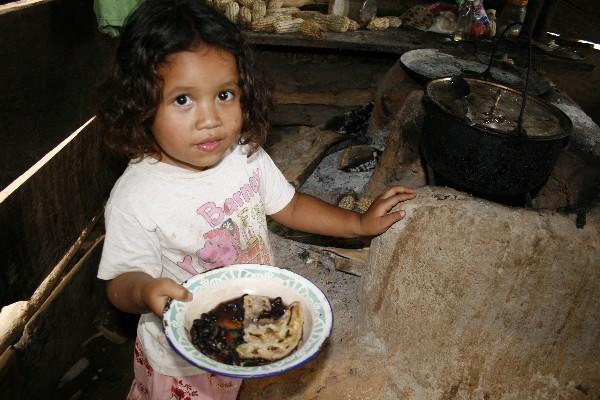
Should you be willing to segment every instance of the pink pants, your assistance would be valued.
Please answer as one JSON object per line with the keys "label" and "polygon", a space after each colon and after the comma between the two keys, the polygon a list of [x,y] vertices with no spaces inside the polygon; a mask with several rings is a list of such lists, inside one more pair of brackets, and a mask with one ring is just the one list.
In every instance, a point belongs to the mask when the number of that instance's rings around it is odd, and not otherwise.
{"label": "pink pants", "polygon": [[171,377],[154,372],[143,353],[140,342],[136,340],[134,351],[134,379],[127,400],[235,400],[243,380],[220,376],[209,373],[183,377]]}

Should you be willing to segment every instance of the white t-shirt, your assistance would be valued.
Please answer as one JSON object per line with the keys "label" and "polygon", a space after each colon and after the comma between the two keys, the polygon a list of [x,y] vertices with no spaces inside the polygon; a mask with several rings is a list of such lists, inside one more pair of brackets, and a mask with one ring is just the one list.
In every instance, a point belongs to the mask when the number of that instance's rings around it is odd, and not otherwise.
{"label": "white t-shirt", "polygon": [[[241,263],[271,264],[272,256],[268,238],[266,216],[278,212],[290,202],[296,191],[262,148],[247,158],[248,146],[236,146],[216,166],[204,171],[187,170],[146,157],[142,161],[130,164],[113,188],[105,212],[106,235],[98,275],[100,279],[110,280],[128,271],[142,271],[154,277],[169,277],[180,283],[198,273],[220,266]],[[188,363],[172,351],[162,330],[161,320],[151,313],[142,314],[138,327],[138,336],[148,360],[155,371],[168,376],[185,376],[198,374],[203,371]]]}

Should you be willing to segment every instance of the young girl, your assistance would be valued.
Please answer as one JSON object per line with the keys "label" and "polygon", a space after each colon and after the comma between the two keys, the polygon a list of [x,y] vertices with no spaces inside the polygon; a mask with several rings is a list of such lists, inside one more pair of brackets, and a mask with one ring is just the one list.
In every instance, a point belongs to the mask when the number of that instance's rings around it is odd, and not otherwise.
{"label": "young girl", "polygon": [[141,314],[135,346],[134,379],[128,399],[235,399],[242,381],[209,374],[189,364],[171,350],[161,329],[161,315],[167,299],[189,300],[192,296],[180,283],[191,276],[216,267],[238,263],[272,264],[272,256],[268,241],[266,215],[291,228],[326,235],[349,237],[380,234],[405,215],[401,212],[389,212],[397,203],[415,197],[411,189],[396,187],[388,190],[362,215],[335,207],[313,197],[296,192],[260,146],[264,143],[268,127],[267,114],[269,95],[237,28],[222,15],[198,0],[146,0],[130,15],[122,32],[112,73],[101,87],[98,118],[107,136],[107,144],[132,160],[112,190],[105,212],[106,235],[98,277],[107,280],[107,297],[120,311]]}

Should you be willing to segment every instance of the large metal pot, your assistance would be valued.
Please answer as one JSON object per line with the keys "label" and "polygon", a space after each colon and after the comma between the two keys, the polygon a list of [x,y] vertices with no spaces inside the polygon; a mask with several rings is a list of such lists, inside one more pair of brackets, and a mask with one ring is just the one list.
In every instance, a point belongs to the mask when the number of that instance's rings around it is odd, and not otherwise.
{"label": "large metal pot", "polygon": [[425,87],[425,107],[426,111],[421,142],[423,154],[427,163],[435,173],[451,183],[474,193],[495,196],[511,196],[529,193],[540,187],[548,177],[559,154],[566,144],[572,128],[571,120],[559,109],[532,96],[527,96],[526,106],[522,110],[523,93],[493,82],[466,78],[472,92],[465,98],[469,109],[464,110],[465,100],[456,94],[450,85],[451,77],[431,80]]}

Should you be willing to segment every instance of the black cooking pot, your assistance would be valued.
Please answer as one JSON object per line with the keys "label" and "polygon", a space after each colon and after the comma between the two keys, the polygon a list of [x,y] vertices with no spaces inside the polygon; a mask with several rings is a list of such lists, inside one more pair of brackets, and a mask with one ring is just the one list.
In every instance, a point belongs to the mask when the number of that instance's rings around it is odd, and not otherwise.
{"label": "black cooking pot", "polygon": [[467,97],[469,110],[465,111],[463,98],[456,95],[451,86],[451,77],[431,80],[426,86],[424,99],[426,112],[421,142],[423,154],[428,165],[440,176],[451,183],[472,192],[495,196],[510,196],[526,194],[541,186],[548,177],[559,154],[568,141],[572,126],[570,119],[559,108],[528,95],[525,108],[520,110],[523,94],[500,84],[478,79],[466,79],[471,91]]}

